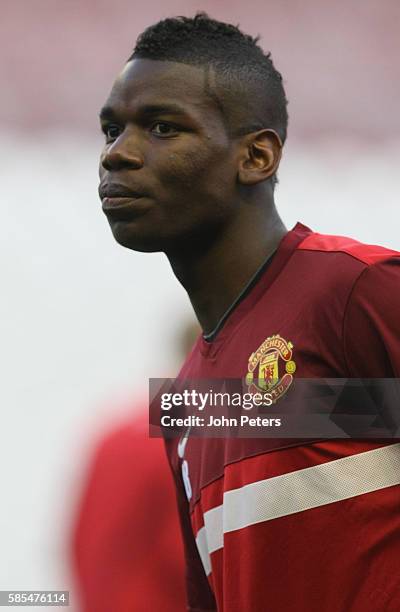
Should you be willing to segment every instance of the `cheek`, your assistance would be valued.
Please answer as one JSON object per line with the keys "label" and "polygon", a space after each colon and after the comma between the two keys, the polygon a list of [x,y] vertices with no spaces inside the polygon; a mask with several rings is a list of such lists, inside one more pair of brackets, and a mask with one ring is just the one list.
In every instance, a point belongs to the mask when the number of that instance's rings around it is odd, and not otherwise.
{"label": "cheek", "polygon": [[168,154],[166,161],[161,170],[163,185],[173,185],[178,191],[190,189],[193,193],[194,190],[204,192],[209,188],[223,182],[223,179],[227,177],[229,168],[226,151],[211,151],[198,147],[179,152],[172,152]]}

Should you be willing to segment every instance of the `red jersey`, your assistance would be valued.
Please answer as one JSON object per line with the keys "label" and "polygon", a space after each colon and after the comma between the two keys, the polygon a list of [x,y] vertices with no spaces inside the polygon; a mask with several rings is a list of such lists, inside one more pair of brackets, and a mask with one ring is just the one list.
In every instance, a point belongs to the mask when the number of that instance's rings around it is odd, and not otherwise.
{"label": "red jersey", "polygon": [[[193,438],[166,440],[167,449],[175,477],[186,551],[189,609],[193,612],[212,610],[231,612],[370,612],[400,611],[400,445],[392,441],[241,439],[215,439]],[[382,247],[365,245],[349,238],[319,235],[299,223],[283,239],[273,259],[259,281],[233,311],[213,342],[200,338],[179,373],[182,379],[244,378],[249,370],[249,360],[273,337],[290,347],[293,376],[303,378],[375,378],[400,377],[400,254]]]}

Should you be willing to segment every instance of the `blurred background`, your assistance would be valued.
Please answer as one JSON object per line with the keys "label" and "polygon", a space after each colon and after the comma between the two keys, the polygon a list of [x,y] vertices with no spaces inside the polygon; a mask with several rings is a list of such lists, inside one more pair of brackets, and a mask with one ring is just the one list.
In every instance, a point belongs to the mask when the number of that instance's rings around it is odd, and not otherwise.
{"label": "blurred background", "polygon": [[0,473],[3,494],[0,510],[0,589],[73,589],[66,547],[74,509],[96,438],[112,423],[124,418],[132,405],[129,398],[144,398],[149,377],[173,376],[178,367],[175,337],[192,315],[187,298],[162,254],[144,255],[125,250],[114,242],[97,197],[97,163],[102,144],[97,115],[116,75],[131,52],[137,35],[147,26],[164,17],[204,10],[217,19],[233,22],[252,35],[260,34],[262,48],[271,51],[276,66],[283,73],[289,102],[289,136],[279,174],[277,204],[288,228],[298,220],[321,232],[350,235],[363,241],[400,249],[399,214],[398,210],[400,143],[399,99],[400,5],[396,0],[281,1],[249,0],[182,1],[92,0],[1,0],[1,93],[0,99],[2,211],[1,238],[2,295],[0,313],[2,363]]}

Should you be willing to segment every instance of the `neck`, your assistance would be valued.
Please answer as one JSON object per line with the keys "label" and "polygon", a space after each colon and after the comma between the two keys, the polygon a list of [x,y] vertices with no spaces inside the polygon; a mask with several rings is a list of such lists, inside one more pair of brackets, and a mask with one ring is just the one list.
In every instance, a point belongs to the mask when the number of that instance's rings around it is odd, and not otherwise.
{"label": "neck", "polygon": [[176,277],[187,291],[196,315],[204,333],[210,333],[229,307],[240,294],[257,270],[276,249],[280,241],[286,233],[286,229],[276,210],[274,203],[267,208],[250,209],[248,214],[239,216],[230,223],[229,227],[204,249],[189,253],[187,249],[183,252],[167,254]]}

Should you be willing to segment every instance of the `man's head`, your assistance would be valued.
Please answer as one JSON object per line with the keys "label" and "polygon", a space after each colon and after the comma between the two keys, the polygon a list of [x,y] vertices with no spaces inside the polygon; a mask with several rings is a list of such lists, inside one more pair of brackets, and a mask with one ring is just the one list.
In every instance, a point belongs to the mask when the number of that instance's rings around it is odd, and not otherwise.
{"label": "man's head", "polygon": [[124,246],[142,251],[172,250],[212,241],[255,196],[272,194],[282,146],[286,138],[287,124],[287,103],[280,74],[275,70],[269,55],[265,55],[254,39],[244,34],[236,27],[210,19],[203,13],[192,19],[181,17],[162,21],[147,29],[139,37],[133,53],[115,83],[100,118],[107,140],[101,158],[100,173],[101,179],[100,194],[115,237]]}

